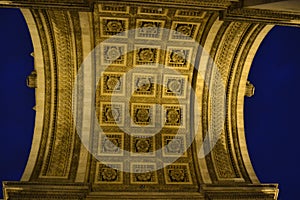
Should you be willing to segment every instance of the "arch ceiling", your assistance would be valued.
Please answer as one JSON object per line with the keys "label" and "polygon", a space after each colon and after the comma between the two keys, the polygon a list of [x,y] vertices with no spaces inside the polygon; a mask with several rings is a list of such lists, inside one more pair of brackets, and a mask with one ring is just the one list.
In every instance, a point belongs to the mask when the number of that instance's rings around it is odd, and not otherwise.
{"label": "arch ceiling", "polygon": [[142,2],[134,1],[77,1],[40,1],[36,3],[29,1],[11,1],[1,4],[5,6],[21,6],[30,30],[34,46],[35,71],[31,77],[36,93],[36,120],[34,136],[31,152],[26,169],[20,182],[4,182],[4,194],[6,199],[92,199],[107,198],[132,199],[137,198],[184,199],[276,199],[278,193],[277,184],[261,184],[255,174],[248,155],[244,133],[243,116],[244,95],[253,96],[254,87],[247,79],[253,58],[262,40],[274,24],[286,24],[297,25],[299,16],[285,11],[278,11],[243,8],[239,1],[189,1],[165,0],[160,3],[151,0]]}

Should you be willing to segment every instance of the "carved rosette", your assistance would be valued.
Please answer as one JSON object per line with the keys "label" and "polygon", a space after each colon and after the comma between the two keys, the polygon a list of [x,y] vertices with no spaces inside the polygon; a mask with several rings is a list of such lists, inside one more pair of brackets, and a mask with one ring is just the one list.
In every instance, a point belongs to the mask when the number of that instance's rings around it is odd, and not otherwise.
{"label": "carved rosette", "polygon": [[131,137],[131,155],[136,156],[154,156],[155,146],[155,141],[153,136],[151,136],[144,134],[136,134],[132,136]]}
{"label": "carved rosette", "polygon": [[192,181],[190,173],[188,164],[172,164],[170,165],[169,165],[164,168],[165,170],[166,177],[165,178],[166,184],[192,184]]}
{"label": "carved rosette", "polygon": [[152,163],[132,163],[131,166],[131,183],[134,184],[157,184],[158,182],[157,174],[156,169],[156,164]]}
{"label": "carved rosette", "polygon": [[[38,144],[31,156],[36,156],[36,163],[32,164],[28,181],[10,185],[6,182],[5,195],[12,199],[39,199],[43,198],[82,199],[90,192],[89,199],[100,195],[112,197],[107,191],[113,192],[113,198],[126,199],[128,196],[115,192],[143,189],[143,195],[150,192],[156,197],[154,193],[162,191],[180,200],[187,196],[177,196],[169,191],[187,191],[186,195],[191,199],[209,198],[214,199],[239,199],[243,198],[274,199],[278,189],[275,185],[260,186],[251,169],[251,163],[246,160],[247,154],[240,126],[236,124],[238,116],[237,111],[237,90],[245,85],[239,85],[243,68],[252,44],[264,26],[252,23],[218,21],[218,11],[226,9],[232,2],[215,0],[205,1],[188,1],[189,9],[182,7],[180,1],[150,5],[154,2],[150,1],[145,5],[106,2],[100,5],[96,4],[92,13],[68,11],[64,1],[59,3],[51,3],[51,11],[45,3],[37,3],[40,9],[32,10],[34,20],[43,53],[44,71],[37,70],[38,79],[45,75],[43,129],[33,144]],[[100,156],[106,158],[107,163],[100,163],[90,156],[77,140],[72,114],[72,92],[77,71],[84,57],[82,53],[101,43],[100,66],[110,66],[102,77],[97,95],[96,112],[100,126],[106,131],[105,135],[98,135],[93,143]],[[205,157],[205,161],[198,160],[195,146],[201,143],[212,120],[212,124],[218,123],[211,118],[210,111],[221,115],[224,109],[219,103],[224,97],[220,96],[220,90],[214,81],[219,75],[222,79],[228,96],[225,126],[213,151]],[[188,126],[192,125],[188,108],[192,107],[189,92],[186,87],[190,81],[201,102],[201,138],[186,151],[188,139],[194,134]],[[253,18],[256,14],[260,17],[267,15],[269,20],[272,13],[276,15],[275,21],[281,16],[291,19],[292,15],[279,15],[271,11],[253,11],[233,8],[227,13],[226,20],[234,20],[231,16],[238,16],[243,20],[249,16]],[[156,172],[156,162],[145,163],[135,161],[149,154],[150,160],[157,155],[156,149],[162,148],[161,156],[167,160],[179,154],[179,159]],[[210,70],[210,63],[203,62],[202,54],[191,44],[191,38],[208,48],[210,54],[214,59],[220,74]],[[203,88],[193,71],[194,63],[207,64],[206,74],[211,92]],[[141,131],[148,127],[153,129],[158,124],[162,124],[163,128],[154,138]],[[130,103],[118,102],[111,103],[111,96],[114,92],[119,100],[126,95],[130,95]],[[138,130],[134,136],[129,136],[121,131],[122,127]],[[136,160],[130,163],[121,159],[124,155],[123,149],[129,150],[128,156]],[[160,76],[165,68],[173,69],[182,74],[165,74]],[[140,70],[135,73],[123,75],[135,67]],[[209,106],[209,100],[218,106],[216,111]],[[81,102],[86,102],[85,91],[79,98]],[[140,28],[131,35],[123,31]],[[108,43],[101,42],[112,36],[117,37]],[[86,135],[92,135],[92,131],[83,126]],[[163,34],[160,27],[174,30]],[[132,173],[123,173],[123,167],[130,168]],[[123,56],[127,48],[136,49]],[[79,111],[76,118],[80,118],[85,114]],[[75,180],[82,183],[93,183],[78,186]],[[184,103],[179,106],[176,98]],[[166,47],[167,51],[160,51],[161,47]],[[196,198],[192,197],[192,192],[197,193]],[[89,28],[81,28],[89,23]],[[80,4],[67,4],[71,7]],[[220,187],[221,182],[227,187]],[[185,130],[179,134],[175,131]],[[156,118],[157,112],[162,114]],[[55,9],[61,6],[65,9]],[[165,65],[160,67],[158,63]],[[44,188],[50,188],[50,192]]]}
{"label": "carved rosette", "polygon": [[121,171],[122,169],[122,163],[106,163],[108,164],[97,163],[97,171],[95,179],[95,183],[98,184],[122,184],[123,180],[123,172]]}

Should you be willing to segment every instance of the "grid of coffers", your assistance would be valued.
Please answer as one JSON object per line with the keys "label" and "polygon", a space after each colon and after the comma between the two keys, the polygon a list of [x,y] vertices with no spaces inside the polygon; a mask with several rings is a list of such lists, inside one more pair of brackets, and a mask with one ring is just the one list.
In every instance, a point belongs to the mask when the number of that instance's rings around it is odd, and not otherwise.
{"label": "grid of coffers", "polygon": [[[192,138],[190,131],[190,103],[191,83],[194,67],[197,47],[194,41],[199,37],[199,31],[204,13],[196,14],[197,22],[189,22],[191,18],[175,18],[187,13],[179,10],[144,7],[131,7],[124,5],[99,5],[95,9],[95,20],[99,23],[95,39],[100,48],[98,65],[101,69],[101,78],[97,86],[96,103],[96,110],[98,122],[104,133],[96,133],[94,144],[97,148],[98,160],[95,167],[96,173],[95,184],[164,184],[177,185],[195,184],[193,165],[189,145]],[[170,19],[170,14],[174,16],[174,21]]]}

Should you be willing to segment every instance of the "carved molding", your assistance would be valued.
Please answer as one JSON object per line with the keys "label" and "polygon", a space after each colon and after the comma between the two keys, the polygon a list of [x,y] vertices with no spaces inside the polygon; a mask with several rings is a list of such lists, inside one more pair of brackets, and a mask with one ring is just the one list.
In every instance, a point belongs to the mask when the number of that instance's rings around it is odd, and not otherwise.
{"label": "carved molding", "polygon": [[[77,154],[80,147],[80,144],[74,128],[72,115],[71,111],[72,107],[72,86],[77,69],[82,61],[81,44],[81,36],[79,23],[77,14],[60,11],[42,11],[32,10],[32,16],[34,17],[40,40],[40,44],[36,41],[34,47],[37,51],[40,45],[43,50],[43,58],[44,68],[42,69],[39,67],[37,71],[37,77],[46,77],[44,82],[38,78],[37,87],[37,113],[43,112],[44,119],[42,134],[34,136],[34,141],[41,139],[40,144],[34,144],[33,149],[40,145],[40,150],[31,153],[29,160],[33,160],[36,155],[38,159],[35,162],[29,163],[26,170],[26,178],[36,179],[43,178],[58,178],[73,179],[75,175],[73,171],[70,176],[70,170],[76,170],[77,166],[78,158]],[[41,62],[41,57],[36,56],[35,61]],[[28,169],[33,170],[31,176],[29,173]],[[69,30],[74,26],[74,30]],[[43,108],[39,104],[44,104]],[[45,97],[45,101],[41,100]],[[41,119],[37,119],[39,122]]]}
{"label": "carved molding", "polygon": [[289,25],[299,26],[300,24],[300,16],[299,12],[294,12],[296,13],[284,11],[278,11],[262,9],[246,8],[233,7],[226,10],[221,13],[220,18],[225,21],[235,21],[252,22],[264,24],[269,24],[286,25],[291,26]]}
{"label": "carved molding", "polygon": [[72,9],[73,10],[88,11],[92,10],[93,4],[91,0],[62,0],[58,1],[48,0],[41,0],[37,1],[33,0],[14,0],[12,1],[0,1],[0,7],[18,7],[34,9],[38,8],[47,9],[61,9],[68,10]]}
{"label": "carved molding", "polygon": [[259,200],[259,199],[264,200],[272,200],[277,199],[278,195],[278,185],[274,184],[248,185],[242,185],[244,184],[236,185],[224,185],[220,184],[218,185],[203,185],[202,188],[204,191],[205,195],[205,199],[210,200],[222,200],[229,199],[246,200],[250,200],[254,199]]}
{"label": "carved molding", "polygon": [[[246,90],[245,83],[254,54],[266,32],[265,25],[239,19],[220,21],[216,10],[223,10],[233,3],[225,0],[193,1],[165,0],[161,2],[150,0],[141,5],[135,0],[118,2],[97,1],[91,13],[75,10],[64,10],[65,1],[59,9],[52,9],[53,5],[46,9],[31,10],[31,33],[35,34],[35,51],[41,50],[42,54],[36,53],[35,61],[44,64],[37,68],[37,112],[43,118],[35,120],[44,126],[36,129],[32,152],[24,176],[24,182],[5,182],[4,187],[6,197],[13,199],[37,199],[41,198],[52,199],[59,198],[63,199],[136,198],[146,199],[150,196],[162,199],[172,198],[177,199],[275,199],[278,192],[277,185],[260,185],[252,168],[245,143],[243,122],[243,98]],[[79,104],[74,117],[83,123],[82,133],[94,139],[90,144],[96,152],[93,158],[81,143],[75,129],[72,110],[72,95],[74,81],[81,64],[93,48],[112,35],[136,28],[143,29],[133,34],[120,34],[116,40],[101,44],[98,54],[103,61],[95,64],[103,65],[110,64],[110,68],[102,74],[103,79],[98,83],[94,83],[96,78],[93,67],[83,76],[90,88],[84,90],[83,82],[79,83]],[[216,145],[208,155],[202,160],[198,158],[199,150],[210,124],[213,130],[221,132]],[[151,131],[159,123],[164,125],[162,131],[150,137],[146,131],[136,131],[133,135],[125,134],[120,127],[136,130],[142,126],[149,126]],[[190,44],[190,36],[207,50],[217,66],[211,67],[211,62],[202,56],[202,52]],[[167,166],[162,160],[156,161],[139,162],[138,158],[153,158],[159,156],[169,161],[180,153],[181,157]],[[85,104],[95,105],[98,121],[94,121],[88,112],[80,107]],[[111,99],[114,89],[118,99],[132,93],[129,103],[119,102],[112,104]],[[196,90],[196,96],[201,103],[200,113],[189,113],[194,111],[194,97],[189,86]],[[202,119],[198,134],[193,132],[194,124],[191,120],[194,114]],[[94,132],[93,125],[98,122],[107,133],[106,136]],[[173,33],[164,34],[159,31],[158,26],[175,30],[183,34]],[[91,88],[97,84],[95,102],[91,102]],[[168,73],[162,74],[164,68],[178,71],[181,75]],[[133,47],[137,49],[124,56],[120,56],[124,51]],[[187,144],[197,134],[196,141],[185,151]],[[132,74],[126,72],[136,66],[138,70]],[[102,156],[105,162],[97,162],[97,156]],[[162,147],[167,147],[160,153],[154,152]],[[45,197],[40,196],[44,191],[50,191]],[[128,155],[133,162],[121,158]],[[222,80],[223,86],[218,85],[217,80]],[[179,128],[182,132],[178,135],[174,134]],[[164,167],[154,171],[159,164]],[[185,61],[189,58],[193,58],[190,63]],[[158,63],[162,63],[167,67],[161,67]],[[183,104],[178,106],[178,98]],[[122,171],[129,168],[130,172]],[[200,72],[206,75],[202,78]],[[211,103],[218,106],[213,108]],[[122,151],[127,149],[127,154]],[[87,1],[79,1],[83,4]]]}

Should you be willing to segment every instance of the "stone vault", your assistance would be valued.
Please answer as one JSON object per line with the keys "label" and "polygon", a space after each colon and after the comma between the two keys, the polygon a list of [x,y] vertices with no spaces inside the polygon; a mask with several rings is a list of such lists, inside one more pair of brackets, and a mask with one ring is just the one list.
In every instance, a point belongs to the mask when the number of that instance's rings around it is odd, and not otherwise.
{"label": "stone vault", "polygon": [[[29,85],[36,90],[36,116],[35,129],[31,152],[26,169],[20,182],[4,182],[4,199],[185,199],[277,199],[278,189],[276,184],[261,184],[256,176],[251,164],[247,149],[245,138],[243,116],[244,96],[253,96],[254,88],[247,78],[253,58],[261,42],[275,24],[299,26],[300,12],[285,10],[278,10],[247,6],[249,1],[228,0],[186,1],[169,0],[157,1],[153,0],[95,1],[47,1],[9,1],[0,3],[4,7],[21,7],[30,31],[34,48],[34,71],[29,79]],[[261,1],[266,6],[275,2]]]}

